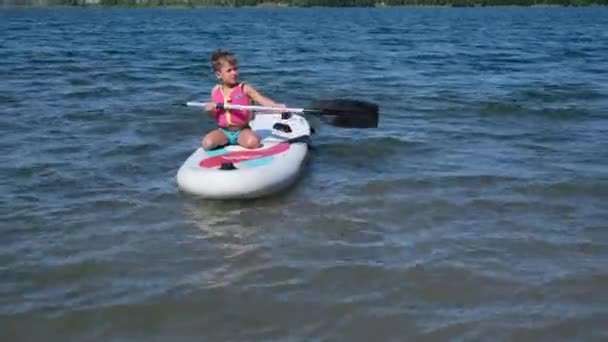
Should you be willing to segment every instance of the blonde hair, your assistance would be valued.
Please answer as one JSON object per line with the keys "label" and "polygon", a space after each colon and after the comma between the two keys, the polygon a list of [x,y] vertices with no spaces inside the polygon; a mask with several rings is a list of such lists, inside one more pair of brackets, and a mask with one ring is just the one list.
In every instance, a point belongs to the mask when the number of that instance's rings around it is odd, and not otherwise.
{"label": "blonde hair", "polygon": [[222,63],[227,63],[231,65],[237,65],[238,63],[235,55],[231,52],[225,50],[219,49],[215,51],[214,51],[211,56],[211,60],[212,66],[214,71],[218,71],[221,69]]}

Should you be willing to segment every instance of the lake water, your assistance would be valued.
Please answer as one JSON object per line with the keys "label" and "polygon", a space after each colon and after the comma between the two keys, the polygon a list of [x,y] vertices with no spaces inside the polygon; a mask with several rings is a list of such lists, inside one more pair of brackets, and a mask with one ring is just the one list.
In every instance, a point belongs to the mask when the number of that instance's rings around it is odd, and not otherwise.
{"label": "lake water", "polygon": [[[442,340],[608,340],[608,9],[598,8],[202,9],[72,9],[0,11],[0,162],[0,340],[173,340]],[[173,105],[182,100],[205,100],[215,81],[209,62],[210,52],[219,47],[235,51],[240,60],[241,77],[277,101],[299,108],[318,98],[349,98],[375,102],[381,106],[380,128],[368,130],[341,129],[316,122],[312,156],[299,183],[284,193],[264,199],[226,202],[206,201],[179,192],[175,180],[176,171],[214,124],[198,110]]]}

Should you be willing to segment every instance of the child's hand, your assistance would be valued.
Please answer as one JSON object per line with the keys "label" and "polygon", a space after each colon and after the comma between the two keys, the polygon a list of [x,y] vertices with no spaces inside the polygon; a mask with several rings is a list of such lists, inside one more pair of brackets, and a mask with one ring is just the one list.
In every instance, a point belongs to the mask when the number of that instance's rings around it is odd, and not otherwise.
{"label": "child's hand", "polygon": [[274,108],[286,108],[288,107],[284,104],[281,104],[275,103],[271,106]]}
{"label": "child's hand", "polygon": [[214,112],[216,108],[216,104],[212,102],[205,104],[205,110],[208,112]]}

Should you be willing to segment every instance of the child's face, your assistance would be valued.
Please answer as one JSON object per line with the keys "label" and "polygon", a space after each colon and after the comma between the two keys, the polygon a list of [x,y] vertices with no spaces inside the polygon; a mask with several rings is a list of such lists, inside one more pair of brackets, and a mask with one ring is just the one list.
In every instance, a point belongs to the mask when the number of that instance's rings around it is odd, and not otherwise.
{"label": "child's face", "polygon": [[223,61],[221,64],[221,67],[219,71],[216,71],[216,75],[218,79],[227,85],[233,85],[237,84],[239,80],[239,76],[238,65]]}

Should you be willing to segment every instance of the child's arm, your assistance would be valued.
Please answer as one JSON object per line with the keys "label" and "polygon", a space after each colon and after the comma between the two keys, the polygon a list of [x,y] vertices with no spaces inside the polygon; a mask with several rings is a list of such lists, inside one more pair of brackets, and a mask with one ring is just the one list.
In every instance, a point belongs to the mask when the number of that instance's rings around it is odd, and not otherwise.
{"label": "child's arm", "polygon": [[[216,104],[214,102],[213,104],[212,96],[213,95],[211,95],[208,102],[205,107],[205,111],[207,111],[212,118],[216,118],[217,116]],[[213,89],[212,92],[210,93],[213,93]]]}
{"label": "child's arm", "polygon": [[270,107],[283,108],[287,107],[283,104],[280,104],[275,102],[269,98],[264,96],[257,91],[254,87],[248,84],[245,84],[243,88],[244,92],[248,96],[254,101],[259,104],[263,106]]}

